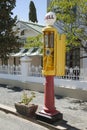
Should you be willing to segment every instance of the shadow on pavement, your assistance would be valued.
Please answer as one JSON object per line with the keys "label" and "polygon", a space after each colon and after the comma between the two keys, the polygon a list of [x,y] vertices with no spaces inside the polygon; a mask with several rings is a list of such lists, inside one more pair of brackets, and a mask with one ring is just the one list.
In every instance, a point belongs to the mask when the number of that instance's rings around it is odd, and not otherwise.
{"label": "shadow on pavement", "polygon": [[[57,128],[63,127],[61,128],[66,128],[66,130],[81,130],[77,128],[66,123],[68,122],[64,120],[60,120],[62,121],[59,121],[53,124],[56,128]],[[59,127],[59,126],[60,126],[61,127]]]}
{"label": "shadow on pavement", "polygon": [[10,88],[14,91],[17,92],[21,92],[23,89],[19,87],[13,86],[15,87]]}
{"label": "shadow on pavement", "polygon": [[0,84],[0,87],[6,88],[8,86],[5,84]]}
{"label": "shadow on pavement", "polygon": [[64,97],[59,95],[55,95],[56,99],[63,99]]}

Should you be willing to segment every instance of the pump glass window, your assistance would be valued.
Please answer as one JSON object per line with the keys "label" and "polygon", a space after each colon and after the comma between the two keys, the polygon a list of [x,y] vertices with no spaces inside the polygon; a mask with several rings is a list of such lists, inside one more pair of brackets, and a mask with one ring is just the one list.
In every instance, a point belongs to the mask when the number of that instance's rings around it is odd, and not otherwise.
{"label": "pump glass window", "polygon": [[49,44],[50,48],[53,48],[54,46],[54,33],[52,31],[49,36]]}
{"label": "pump glass window", "polygon": [[45,34],[44,37],[44,41],[46,49],[48,46],[48,34]]}
{"label": "pump glass window", "polygon": [[49,32],[44,34],[44,38],[45,48],[53,48],[54,46],[54,33],[53,32]]}

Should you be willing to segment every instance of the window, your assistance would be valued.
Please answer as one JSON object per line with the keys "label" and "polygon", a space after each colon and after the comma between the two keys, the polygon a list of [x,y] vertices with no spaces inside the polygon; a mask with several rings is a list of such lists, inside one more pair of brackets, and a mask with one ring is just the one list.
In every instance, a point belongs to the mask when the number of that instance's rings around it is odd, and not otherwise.
{"label": "window", "polygon": [[24,35],[24,31],[25,30],[21,31],[21,35]]}
{"label": "window", "polygon": [[74,68],[76,66],[80,67],[80,48],[75,48],[66,53],[66,66],[69,67],[73,67]]}

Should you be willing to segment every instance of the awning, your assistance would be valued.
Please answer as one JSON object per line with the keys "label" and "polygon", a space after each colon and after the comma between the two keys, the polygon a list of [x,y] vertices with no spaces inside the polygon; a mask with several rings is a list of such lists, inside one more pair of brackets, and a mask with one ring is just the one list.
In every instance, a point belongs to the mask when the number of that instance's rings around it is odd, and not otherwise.
{"label": "awning", "polygon": [[43,55],[39,52],[41,52],[41,48],[37,47],[33,47],[29,49],[21,49],[21,51],[17,53],[13,54],[10,55],[13,57],[21,57],[27,55],[25,56],[30,56],[41,55],[39,56]]}

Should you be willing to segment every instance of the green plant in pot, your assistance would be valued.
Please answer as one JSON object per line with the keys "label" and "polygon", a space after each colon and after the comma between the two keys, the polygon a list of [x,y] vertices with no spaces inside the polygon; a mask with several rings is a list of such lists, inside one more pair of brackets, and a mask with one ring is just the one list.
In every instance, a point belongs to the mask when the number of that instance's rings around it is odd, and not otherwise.
{"label": "green plant in pot", "polygon": [[24,91],[24,93],[23,93],[21,101],[17,103],[15,103],[15,107],[17,111],[17,112],[21,114],[29,117],[30,116],[35,116],[35,113],[38,107],[39,106],[31,103],[32,100],[34,100],[32,99],[36,97],[34,92],[31,92],[31,96],[27,96],[29,95]]}

